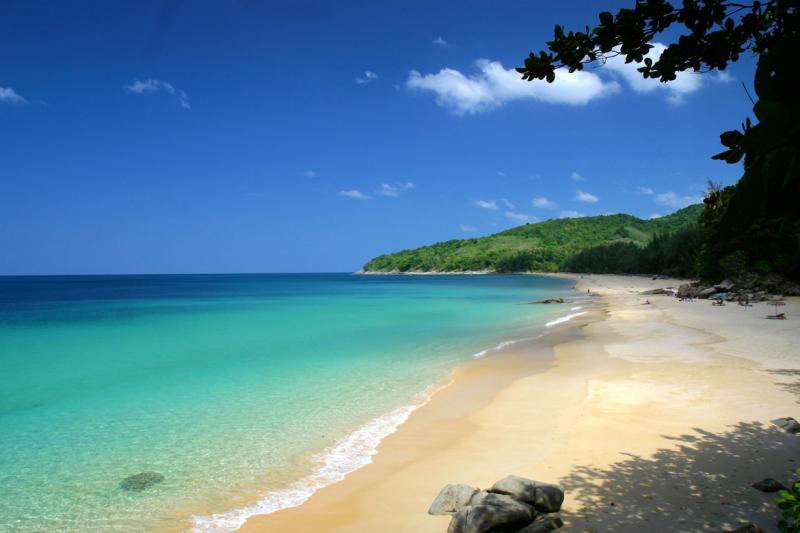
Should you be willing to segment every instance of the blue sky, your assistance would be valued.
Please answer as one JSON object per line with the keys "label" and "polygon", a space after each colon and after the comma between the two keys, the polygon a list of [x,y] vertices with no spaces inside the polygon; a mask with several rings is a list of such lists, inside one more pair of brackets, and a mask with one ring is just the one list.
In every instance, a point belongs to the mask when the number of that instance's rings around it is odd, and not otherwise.
{"label": "blue sky", "polygon": [[748,57],[724,74],[686,75],[670,86],[644,81],[618,62],[552,84],[520,82],[510,70],[550,38],[556,22],[576,29],[595,22],[599,7],[615,9],[629,2],[554,1],[391,1],[383,2],[241,1],[38,2],[5,0],[0,31],[0,274],[352,271],[377,254],[438,241],[493,233],[531,220],[622,212],[644,217],[667,214],[701,197],[706,178],[732,184],[742,168],[714,161],[720,131],[737,127],[752,108],[740,84],[752,82],[753,62]]}

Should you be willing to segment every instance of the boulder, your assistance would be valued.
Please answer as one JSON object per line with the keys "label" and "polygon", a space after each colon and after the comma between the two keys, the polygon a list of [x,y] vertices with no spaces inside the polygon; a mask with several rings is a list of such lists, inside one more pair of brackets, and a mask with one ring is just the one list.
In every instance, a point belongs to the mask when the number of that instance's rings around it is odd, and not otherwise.
{"label": "boulder", "polygon": [[677,298],[695,298],[701,289],[688,284],[680,286],[676,294]]}
{"label": "boulder", "polygon": [[526,509],[530,511],[534,517],[536,514],[531,506],[516,500],[509,496],[504,494],[495,493],[484,491],[479,491],[473,496],[469,502],[469,505],[473,506],[486,505],[492,505],[510,508],[518,508],[521,512]]}
{"label": "boulder", "polygon": [[565,303],[564,299],[562,298],[547,298],[549,299],[538,300],[540,301],[531,302],[529,303],[536,304],[561,304]]}
{"label": "boulder", "polygon": [[775,425],[782,429],[788,433],[793,434],[797,434],[800,430],[800,424],[794,418],[790,417],[783,417],[785,418],[780,418],[770,421]]}
{"label": "boulder", "polygon": [[717,292],[717,289],[713,287],[706,287],[708,288],[704,288],[698,292],[697,297],[702,299],[706,299]]}
{"label": "boulder", "polygon": [[440,515],[453,514],[462,507],[468,504],[475,494],[479,492],[479,489],[463,484],[447,484],[439,493],[436,497],[428,510],[428,514],[433,515]]}
{"label": "boulder", "polygon": [[778,481],[772,478],[766,478],[762,480],[757,482],[756,482],[751,485],[754,489],[764,492],[770,493],[777,492],[781,490],[787,490],[788,488],[784,485]]}
{"label": "boulder", "polygon": [[531,523],[534,517],[533,511],[530,507],[522,505],[518,506],[492,505],[469,505],[459,509],[452,518],[447,533],[484,533],[496,531],[515,531]]}
{"label": "boulder", "polygon": [[725,533],[767,533],[757,525],[752,523],[748,523],[737,528],[733,530],[726,531]]}
{"label": "boulder", "polygon": [[558,529],[563,527],[563,522],[560,517],[545,517],[544,515],[540,515],[534,522],[516,532],[519,533],[544,533]]}
{"label": "boulder", "polygon": [[729,292],[730,291],[735,287],[735,285],[730,279],[726,279],[721,282],[715,285],[714,287],[719,291]]}
{"label": "boulder", "polygon": [[164,476],[157,472],[142,472],[128,477],[122,480],[119,487],[129,491],[140,492],[164,480]]}
{"label": "boulder", "polygon": [[639,294],[643,295],[669,295],[671,296],[675,294],[675,290],[664,288],[653,289],[644,291]]}
{"label": "boulder", "polygon": [[508,495],[519,501],[533,505],[537,511],[548,513],[553,512],[557,512],[560,508],[564,498],[564,493],[562,489],[555,485],[547,484],[513,475],[509,475],[493,485],[488,491],[491,492]]}

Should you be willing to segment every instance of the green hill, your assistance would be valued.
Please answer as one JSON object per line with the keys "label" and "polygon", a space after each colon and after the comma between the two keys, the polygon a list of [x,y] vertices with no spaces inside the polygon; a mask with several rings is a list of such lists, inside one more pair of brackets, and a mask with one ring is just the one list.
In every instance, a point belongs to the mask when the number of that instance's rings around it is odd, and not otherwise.
{"label": "green hill", "polygon": [[527,224],[489,236],[474,239],[452,240],[422,247],[379,256],[369,261],[362,269],[366,272],[456,272],[485,270],[503,272],[536,271],[556,271],[565,269],[569,261],[579,253],[594,248],[620,245],[628,249],[632,245],[643,249],[658,235],[665,235],[696,226],[704,207],[698,204],[687,207],[667,216],[655,219],[645,220],[622,214],[577,218],[557,219]]}

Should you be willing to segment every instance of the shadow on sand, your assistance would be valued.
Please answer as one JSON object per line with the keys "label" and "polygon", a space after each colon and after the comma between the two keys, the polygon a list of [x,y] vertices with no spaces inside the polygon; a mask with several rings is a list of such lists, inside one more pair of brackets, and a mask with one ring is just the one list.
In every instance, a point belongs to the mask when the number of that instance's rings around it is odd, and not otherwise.
{"label": "shadow on sand", "polygon": [[671,532],[724,531],[752,521],[769,531],[775,531],[779,515],[774,502],[775,494],[765,494],[750,487],[751,483],[770,476],[787,484],[794,481],[793,471],[799,466],[800,436],[789,435],[773,427],[754,422],[740,423],[721,433],[713,433],[699,429],[690,434],[667,438],[673,441],[674,447],[659,450],[650,458],[626,454],[627,458],[605,469],[579,466],[559,481],[567,491],[567,499],[579,505],[577,512],[563,514],[572,531],[611,532]]}

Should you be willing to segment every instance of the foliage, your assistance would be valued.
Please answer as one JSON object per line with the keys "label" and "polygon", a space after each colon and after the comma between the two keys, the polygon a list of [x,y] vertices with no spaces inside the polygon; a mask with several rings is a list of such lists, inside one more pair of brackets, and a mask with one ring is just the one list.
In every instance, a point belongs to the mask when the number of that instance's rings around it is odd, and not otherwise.
{"label": "foliage", "polygon": [[[796,481],[789,489],[780,491],[776,501],[783,517],[778,524],[779,530],[784,533],[795,533],[800,531],[800,481]],[[800,476],[800,467],[795,473]]]}
{"label": "foliage", "polygon": [[[677,72],[723,70],[748,50],[759,57],[753,86],[758,99],[753,108],[758,124],[745,120],[740,131],[727,131],[719,137],[726,150],[713,157],[731,164],[744,160],[744,175],[734,187],[711,189],[704,203],[703,225],[707,239],[697,257],[697,269],[701,276],[712,279],[730,271],[751,271],[800,278],[800,102],[796,88],[800,85],[800,4],[795,0],[754,1],[749,4],[723,0],[685,0],[678,9],[665,0],[636,0],[633,9],[620,9],[616,14],[601,12],[596,28],[566,33],[561,26],[555,26],[554,39],[546,43],[548,49],[529,55],[517,70],[525,80],[555,81],[557,69],[581,70],[588,64],[623,55],[626,63],[637,62],[641,76],[667,82],[674,80]],[[654,48],[650,41],[670,27],[682,25],[685,31],[654,60],[646,56]]]}
{"label": "foliage", "polygon": [[[654,268],[653,273],[670,270],[659,263],[667,253],[671,259],[681,256],[682,247],[677,240],[666,237],[672,234],[687,236],[698,232],[698,222],[703,208],[695,204],[663,218],[646,221],[626,214],[553,220],[520,226],[497,234],[481,238],[449,241],[377,257],[364,266],[364,271],[452,271],[487,270],[501,272],[552,272],[567,269],[578,271],[613,272],[641,272],[643,268]],[[628,263],[622,263],[612,250],[599,249],[591,254],[586,250],[615,245],[614,252],[637,258]],[[682,266],[671,269],[678,273],[688,273],[688,269]],[[688,258],[682,258],[682,265],[695,260],[690,253]]]}

